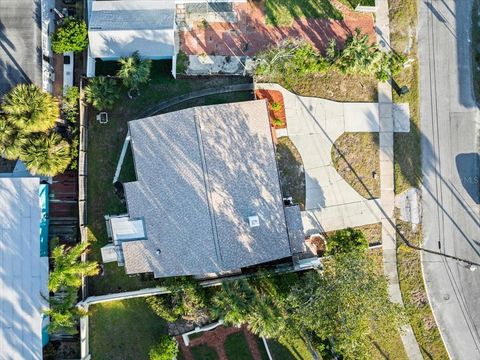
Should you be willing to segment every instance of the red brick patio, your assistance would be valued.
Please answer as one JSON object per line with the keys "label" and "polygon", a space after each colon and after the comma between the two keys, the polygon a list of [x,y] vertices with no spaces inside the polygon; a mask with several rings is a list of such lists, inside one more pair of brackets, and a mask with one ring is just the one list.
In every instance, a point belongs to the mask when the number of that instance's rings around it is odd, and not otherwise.
{"label": "red brick patio", "polygon": [[251,56],[271,45],[276,44],[287,37],[304,38],[319,50],[323,50],[331,38],[336,37],[340,45],[357,27],[364,33],[369,35],[372,42],[375,41],[374,22],[372,15],[352,11],[336,1],[332,0],[333,5],[342,11],[344,20],[316,19],[298,19],[289,27],[266,26],[265,21],[265,13],[263,3],[256,3],[250,2],[242,4],[234,4],[239,19],[238,23],[209,23],[206,28],[201,22],[195,23],[192,30],[180,33],[181,50],[188,55],[199,55],[203,54],[214,55],[222,55]]}
{"label": "red brick patio", "polygon": [[224,348],[224,343],[228,336],[231,334],[239,332],[243,332],[247,341],[249,349],[254,360],[261,360],[261,354],[258,348],[255,336],[246,329],[245,325],[240,328],[219,326],[216,329],[203,333],[202,336],[191,340],[188,347],[184,344],[182,336],[178,336],[176,337],[185,360],[194,360],[193,356],[190,350],[190,348],[198,345],[205,344],[215,349],[220,360],[228,360]]}

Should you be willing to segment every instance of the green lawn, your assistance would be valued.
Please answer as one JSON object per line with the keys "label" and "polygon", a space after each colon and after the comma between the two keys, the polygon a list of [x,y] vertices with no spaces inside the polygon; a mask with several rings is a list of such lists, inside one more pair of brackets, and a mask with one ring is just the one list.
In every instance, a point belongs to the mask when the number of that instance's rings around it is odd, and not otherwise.
{"label": "green lawn", "polygon": [[[331,152],[332,163],[337,171],[351,187],[364,197],[368,199],[376,198],[380,198],[380,175],[379,140],[379,132],[373,133],[344,133],[337,139],[332,147]],[[375,172],[376,176],[372,176]]]}
{"label": "green lawn", "polygon": [[[449,359],[430,307],[424,285],[419,252],[405,245],[401,238],[397,234],[397,264],[399,276],[400,287],[405,307],[408,313],[410,322],[423,355],[427,359]],[[410,224],[397,219],[397,224],[403,236],[414,245],[420,246],[422,233],[420,227],[413,231]]]}
{"label": "green lawn", "polygon": [[252,360],[253,358],[248,346],[248,344],[243,331],[235,333],[228,336],[224,343],[224,347],[228,360]]}
{"label": "green lawn", "polygon": [[295,338],[276,340],[269,340],[267,341],[269,349],[274,360],[305,360],[312,359],[312,356],[304,340],[300,337]]}
{"label": "green lawn", "polygon": [[395,193],[399,194],[411,187],[418,187],[421,181],[421,134],[419,128],[419,107],[418,72],[418,64],[416,42],[411,40],[411,34],[415,34],[417,14],[416,9],[416,0],[389,0],[390,11],[391,45],[396,52],[404,54],[410,59],[414,60],[409,67],[400,72],[394,79],[399,86],[408,86],[410,93],[399,97],[394,91],[394,102],[409,102],[411,118],[411,131],[408,133],[394,133],[394,163]]}
{"label": "green lawn", "polygon": [[339,20],[343,19],[342,13],[332,5],[331,0],[298,0],[294,1],[290,0],[266,0],[265,2],[266,20],[267,24],[277,26],[290,26],[295,19],[309,18],[314,19],[334,19]]}
{"label": "green lawn", "polygon": [[197,360],[216,360],[219,358],[217,353],[215,349],[207,345],[203,344],[202,345],[198,345],[193,347],[190,349],[194,359]]}
{"label": "green lawn", "polygon": [[354,9],[358,6],[375,6],[375,0],[338,0],[342,3],[346,5],[352,9]]}
{"label": "green lawn", "polygon": [[[404,360],[408,359],[403,346],[399,331],[397,335],[392,337],[386,338],[375,332],[375,321],[370,324],[372,331],[371,344],[372,356],[372,360],[383,360],[387,359]],[[381,249],[376,249],[369,252],[370,256],[374,259],[378,273],[383,274],[383,254]]]}
{"label": "green lawn", "polygon": [[148,359],[148,352],[151,346],[155,344],[161,335],[166,333],[166,323],[160,318],[152,312],[144,298],[135,299],[97,304],[90,307],[90,316],[89,320],[90,334],[90,349],[93,360],[111,359],[120,360],[137,360]]}
{"label": "green lawn", "polygon": [[[194,91],[207,88],[215,88],[226,85],[248,82],[252,80],[244,77],[228,77],[224,76],[179,78],[175,80],[170,74],[170,61],[153,61],[151,81],[146,87],[140,88],[141,95],[134,99],[129,99],[124,88],[122,92],[122,97],[117,103],[113,110],[109,112],[109,124],[99,124],[95,119],[97,111],[89,108],[88,166],[88,216],[89,238],[93,243],[92,250],[88,257],[93,260],[101,261],[100,249],[108,240],[105,226],[104,215],[126,213],[126,209],[115,194],[112,182],[119,156],[127,131],[127,122],[136,118],[139,114],[163,100]],[[127,276],[123,268],[114,263],[105,264],[103,276],[94,277],[89,279],[89,295],[97,295],[115,292],[134,290],[151,286],[160,285],[159,281],[144,275]],[[196,103],[209,104],[253,99],[251,94],[249,92],[207,97]],[[127,156],[120,177],[124,180],[130,180],[134,174],[132,157]],[[109,62],[97,62],[97,69],[106,75],[115,73],[115,63]],[[192,106],[192,102],[188,102],[176,107],[176,109]]]}
{"label": "green lawn", "polygon": [[118,181],[123,182],[121,183],[136,181],[136,174],[134,165],[133,152],[132,154],[131,144],[127,145],[127,149],[124,160],[121,166],[121,170],[119,176]]}

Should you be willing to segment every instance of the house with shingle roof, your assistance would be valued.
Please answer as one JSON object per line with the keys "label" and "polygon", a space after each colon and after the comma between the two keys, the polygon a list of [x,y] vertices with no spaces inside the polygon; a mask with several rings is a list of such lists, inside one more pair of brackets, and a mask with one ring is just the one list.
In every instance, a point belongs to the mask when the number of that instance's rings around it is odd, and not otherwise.
{"label": "house with shingle roof", "polygon": [[[129,133],[137,180],[123,184],[128,211],[128,215],[109,217],[107,224],[113,242],[102,250],[105,261],[115,261],[124,266],[127,274],[153,273],[156,278],[185,275],[207,276],[238,272],[243,268],[285,259],[290,262],[292,254],[301,252],[302,229],[299,208],[288,210],[288,220],[285,213],[266,102],[260,100],[226,104],[196,107],[155,116],[129,122]],[[294,225],[289,236],[289,223]]]}

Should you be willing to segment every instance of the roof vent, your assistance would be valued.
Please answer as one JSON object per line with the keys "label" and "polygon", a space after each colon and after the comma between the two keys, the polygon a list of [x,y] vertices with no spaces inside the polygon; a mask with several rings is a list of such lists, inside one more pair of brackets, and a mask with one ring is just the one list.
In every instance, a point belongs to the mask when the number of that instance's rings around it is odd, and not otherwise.
{"label": "roof vent", "polygon": [[260,226],[259,219],[258,215],[253,215],[248,217],[249,224],[251,228],[258,227]]}

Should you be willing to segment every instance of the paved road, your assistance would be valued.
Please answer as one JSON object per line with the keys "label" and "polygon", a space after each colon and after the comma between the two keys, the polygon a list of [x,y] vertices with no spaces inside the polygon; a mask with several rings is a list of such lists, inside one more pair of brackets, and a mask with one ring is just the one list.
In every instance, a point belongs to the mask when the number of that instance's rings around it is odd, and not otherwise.
{"label": "paved road", "polygon": [[[419,11],[419,36],[421,115],[423,177],[423,201],[424,247],[480,264],[479,171],[479,137],[478,110],[474,101],[471,75],[470,38],[471,0],[421,0]],[[480,359],[480,266],[473,272],[461,262],[447,259],[441,256],[423,253],[424,275],[432,307],[451,358],[456,359]]]}
{"label": "paved road", "polygon": [[0,97],[15,84],[23,82],[33,82],[41,86],[41,38],[40,15],[40,0],[0,0]]}

